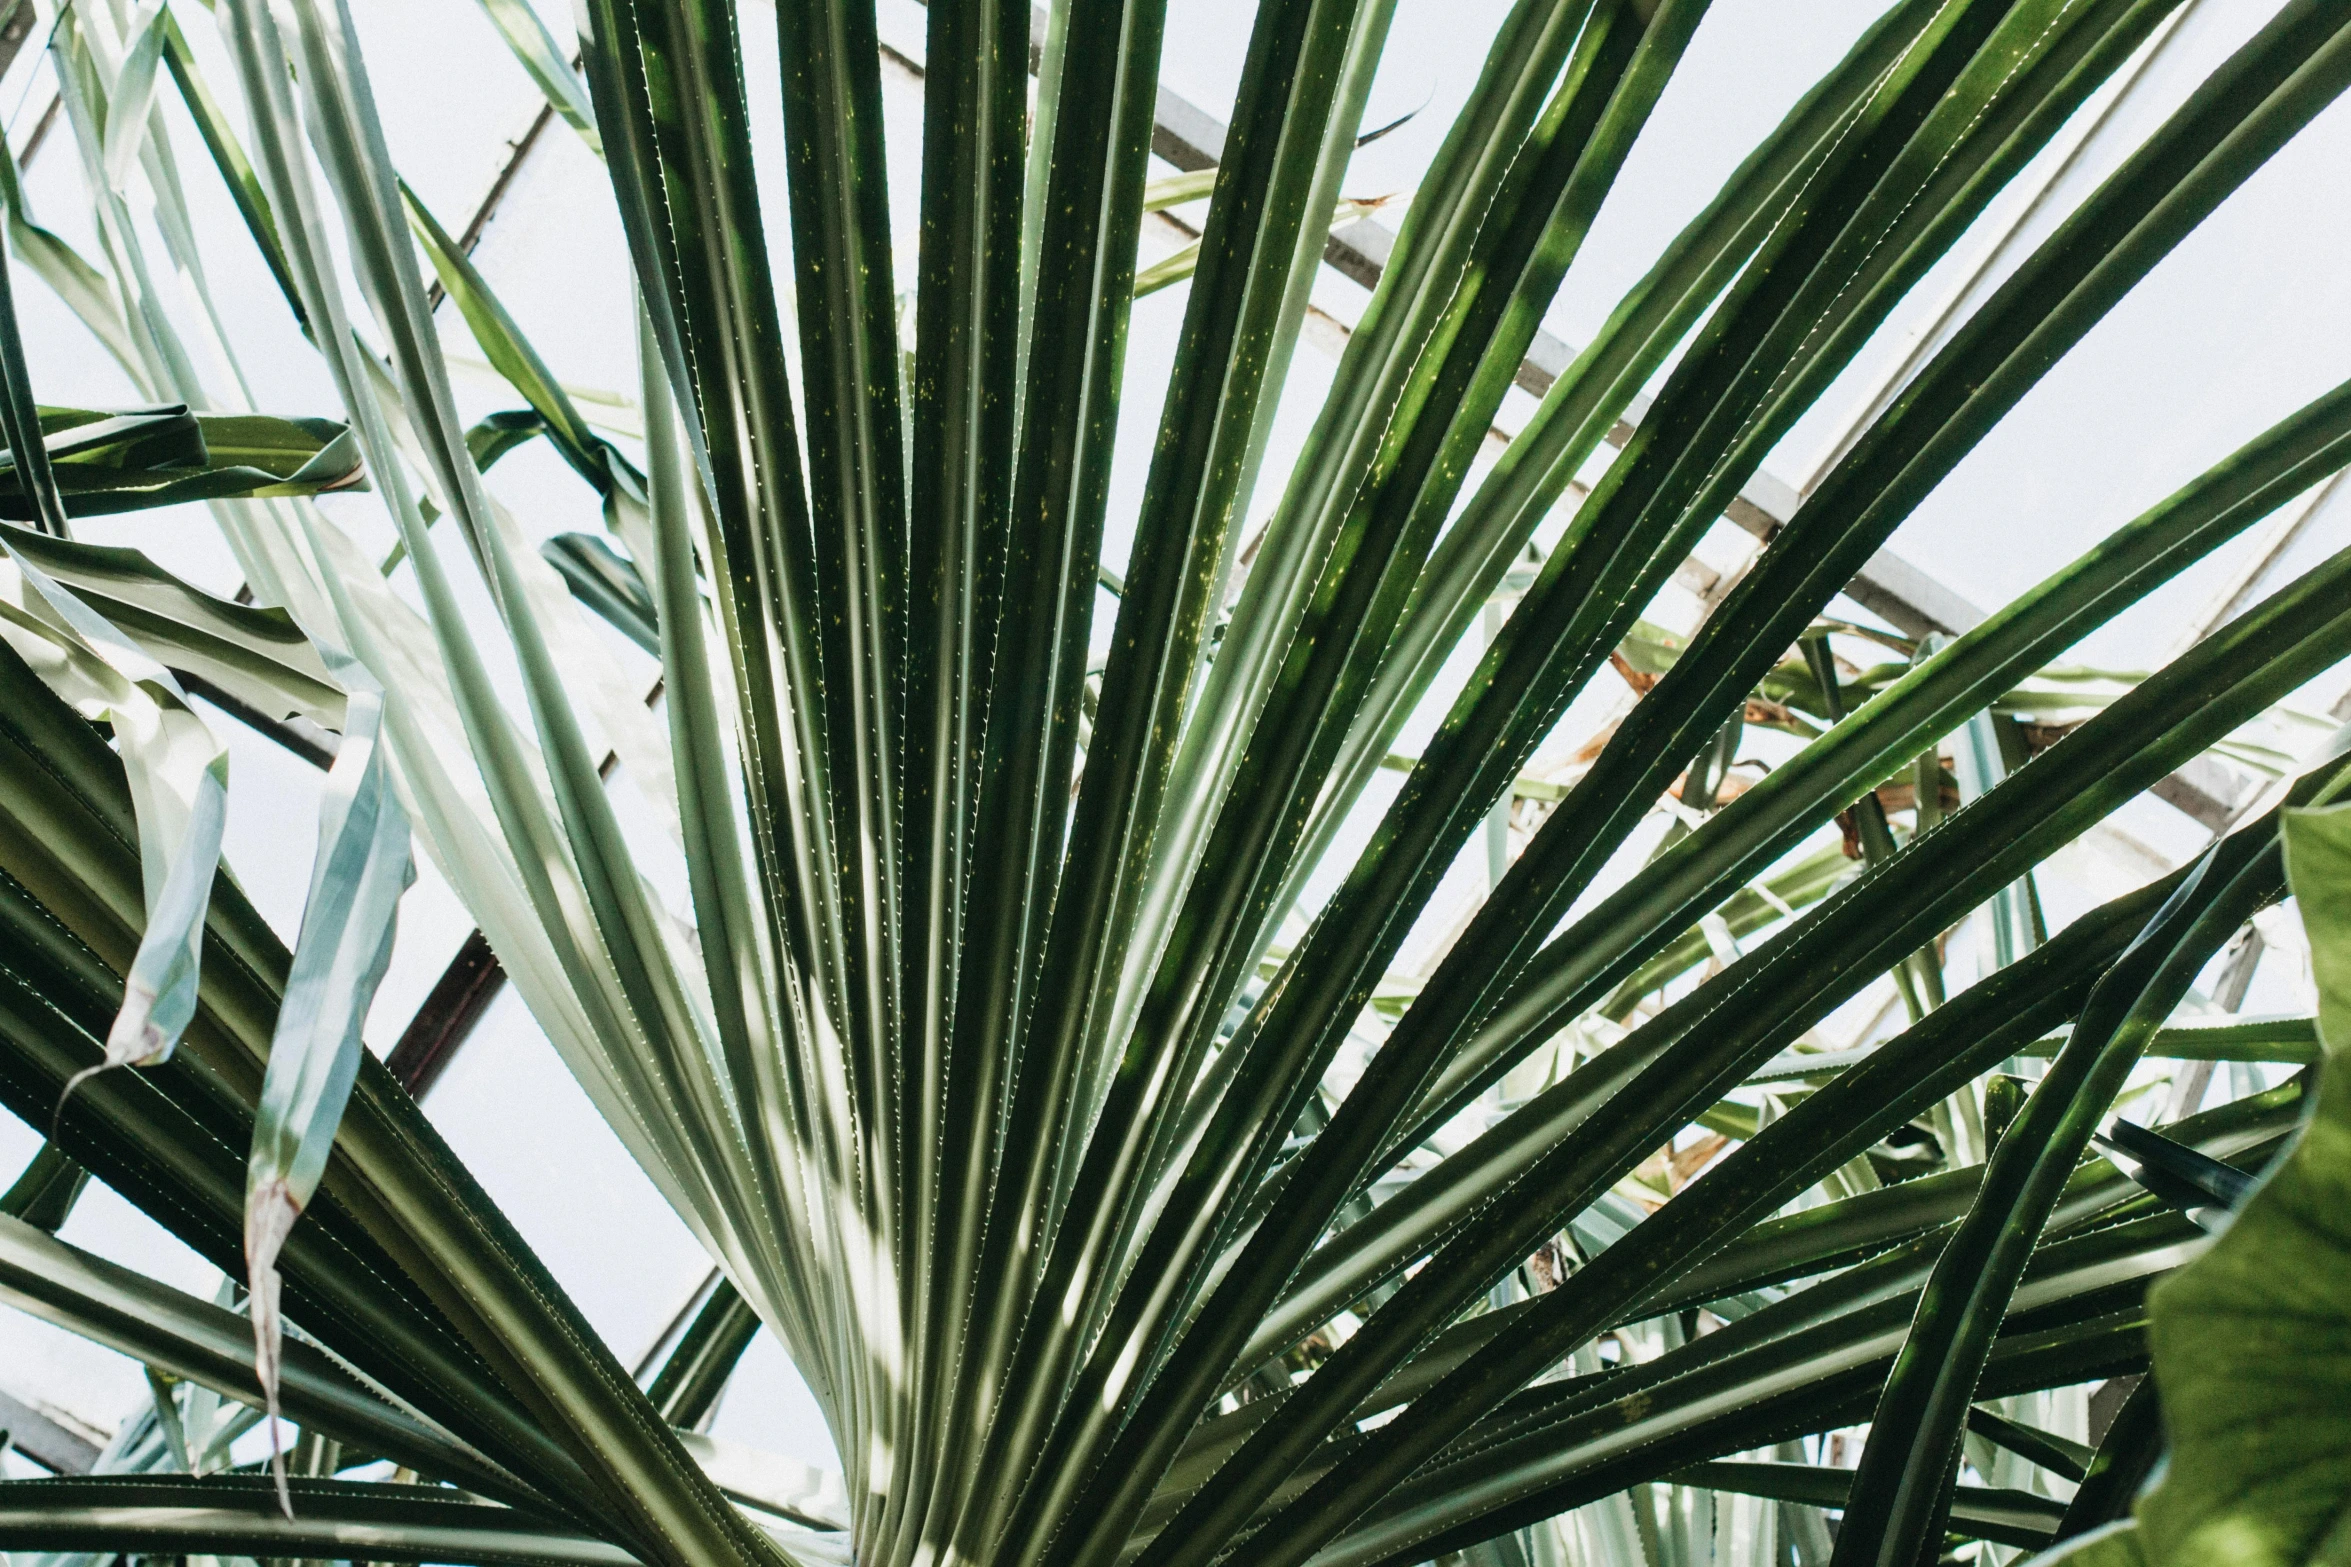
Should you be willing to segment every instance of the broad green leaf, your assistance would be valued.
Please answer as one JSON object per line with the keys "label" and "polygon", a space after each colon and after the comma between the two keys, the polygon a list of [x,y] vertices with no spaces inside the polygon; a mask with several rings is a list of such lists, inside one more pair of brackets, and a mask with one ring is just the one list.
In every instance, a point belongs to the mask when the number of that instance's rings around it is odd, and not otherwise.
{"label": "broad green leaf", "polygon": [[2032,1558],[2029,1567],[2056,1567],[2060,1562],[2069,1567],[2149,1567],[2142,1534],[2136,1520],[2121,1520],[2083,1534]]}
{"label": "broad green leaf", "polygon": [[2310,942],[2329,1056],[2320,1066],[2316,1108],[2295,1150],[2245,1203],[2207,1255],[2153,1295],[2151,1338],[2171,1455],[2163,1477],[2138,1505],[2137,1546],[2151,1567],[2300,1567],[2351,1558],[2351,1286],[2351,1082],[2344,1079],[2345,1043],[2351,1032],[2351,805],[2289,812],[2285,824],[2287,868]]}
{"label": "broad green leaf", "polygon": [[2289,815],[2285,841],[2288,872],[2311,951],[2311,968],[2319,999],[2318,1030],[2330,1054],[2351,1049],[2351,806],[2332,805]]}

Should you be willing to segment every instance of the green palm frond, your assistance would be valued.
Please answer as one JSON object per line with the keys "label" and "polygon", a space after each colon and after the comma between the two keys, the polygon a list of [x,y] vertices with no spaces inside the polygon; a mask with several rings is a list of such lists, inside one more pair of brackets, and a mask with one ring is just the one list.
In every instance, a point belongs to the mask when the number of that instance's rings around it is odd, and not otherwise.
{"label": "green palm frond", "polygon": [[[2308,1015],[2237,1016],[2310,823],[2351,775],[2307,688],[2351,654],[2351,552],[2255,593],[2351,461],[2351,381],[2308,402],[1988,614],[1885,554],[1888,541],[2153,270],[2351,84],[2351,14],[2331,0],[2279,4],[2066,209],[2040,209],[2194,0],[1894,0],[1783,115],[1577,348],[1545,325],[1710,18],[1708,0],[1522,0],[1481,14],[1485,63],[1408,194],[1348,185],[1395,0],[1263,0],[1225,126],[1161,89],[1166,0],[929,0],[920,48],[867,0],[778,0],[779,146],[760,147],[745,33],[723,0],[581,0],[577,60],[522,0],[484,0],[479,48],[510,50],[547,105],[602,162],[625,234],[635,384],[597,393],[525,334],[531,281],[480,263],[491,206],[446,227],[396,165],[350,0],[218,0],[231,80],[209,82],[169,0],[38,4],[98,260],[34,223],[14,158],[0,161],[9,249],[126,371],[141,407],[57,409],[0,287],[0,1097],[54,1137],[0,1207],[0,1299],[145,1364],[153,1393],[85,1474],[0,1482],[0,1548],[79,1555],[835,1567],[1599,1567],[1907,1567],[1960,1552],[1989,1567],[2120,1518],[2161,1448],[2155,1385],[2210,1431],[2225,1395],[2162,1364],[2188,1313],[2223,1314],[2246,1251],[2202,1228],[2295,1140],[2326,1045]],[[504,981],[708,1260],[709,1278],[642,1364],[623,1365],[414,1102]],[[227,752],[199,698],[330,764],[302,936],[291,952],[217,863]],[[224,237],[257,251],[340,406],[258,414],[204,267]],[[386,1066],[359,1046],[407,882],[409,833],[478,927]],[[708,1418],[760,1333],[786,1351],[829,1427],[837,1475],[709,1435]],[[58,1239],[87,1171],[256,1294],[198,1300]],[[2205,621],[2158,668],[2109,668],[2089,639],[2275,517]],[[2116,816],[2152,790],[2206,835],[2095,907],[2045,895],[2062,856],[2138,852]],[[2072,1548],[2189,1563],[2217,1489],[2173,1480],[2139,1529]],[[484,474],[543,438],[560,501],[578,516],[526,528]],[[1766,468],[1833,395],[1877,375],[1799,497]],[[163,565],[199,503],[247,586],[224,598]],[[1888,372],[1884,346],[1985,231],[1998,237]],[[886,134],[899,76],[921,81],[919,167]],[[1149,385],[1127,356],[1147,312],[1181,321]],[[2273,1226],[2322,1146],[2244,1209]],[[497,414],[461,419],[451,370],[497,385]],[[197,223],[196,178],[225,183],[233,233]],[[291,1423],[272,1489],[253,1408]],[[1291,369],[1307,340],[1338,346],[1327,388]]]}

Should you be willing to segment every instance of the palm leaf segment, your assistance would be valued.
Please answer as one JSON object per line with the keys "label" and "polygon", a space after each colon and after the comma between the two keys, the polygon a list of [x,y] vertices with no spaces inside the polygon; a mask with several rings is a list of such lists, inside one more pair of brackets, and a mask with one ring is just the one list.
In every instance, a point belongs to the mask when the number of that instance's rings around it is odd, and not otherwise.
{"label": "palm leaf segment", "polygon": [[[1702,0],[1518,0],[1383,258],[1331,230],[1392,0],[1268,0],[1255,19],[1232,123],[1181,188],[1149,189],[1164,0],[1063,0],[1041,24],[1010,0],[935,0],[928,10],[917,243],[893,250],[875,12],[850,0],[778,8],[790,234],[763,233],[737,28],[716,0],[585,0],[578,79],[526,7],[485,6],[560,113],[606,161],[639,287],[641,450],[598,435],[466,253],[397,177],[341,0],[222,0],[243,136],[163,7],[82,8],[51,45],[112,274],[34,225],[11,177],[11,234],[157,406],[119,417],[45,410],[6,311],[11,569],[79,606],[56,625],[27,609],[0,649],[0,1097],[37,1121],[94,1061],[165,904],[142,888],[143,764],[69,710],[67,629],[108,626],[164,703],[183,668],[263,725],[377,723],[401,811],[596,1106],[712,1256],[717,1280],[635,1375],[618,1364],[382,1065],[354,1053],[366,992],[289,1045],[279,1003],[331,956],[287,953],[227,879],[176,928],[202,979],[176,1054],[81,1084],[0,1224],[0,1290],[154,1367],[158,1400],[87,1476],[0,1487],[9,1549],[539,1562],[960,1561],[1018,1567],[1397,1567],[1455,1550],[1663,1550],[1655,1487],[1778,1531],[1801,1559],[1894,1563],[1956,1537],[2025,1546],[2089,1527],[2131,1461],[2018,1419],[2146,1364],[2145,1297],[2202,1231],[2087,1148],[2143,1056],[2309,1061],[2309,1025],[2166,1028],[2204,962],[2284,892],[2275,809],[2241,811],[2198,862],[2050,933],[2032,890],[2037,863],[2258,722],[2351,650],[2346,557],[2327,558],[2142,679],[2066,669],[2065,649],[2351,461],[2351,385],[2312,402],[1989,618],[1904,608],[1890,633],[1829,617],[1838,594],[1888,604],[1884,540],[2135,283],[2351,82],[2351,21],[2320,0],[2285,5],[1861,412],[1793,513],[1673,631],[1654,620],[1721,517],[1756,522],[1763,463],[1943,256],[2178,25],[2179,0],[1900,0],[1790,112],[1575,355],[1541,323],[1708,9]],[[224,415],[149,278],[132,190],[190,255],[180,176],[156,139],[167,77],[344,401],[343,424]],[[56,1241],[78,1162],[239,1277],[246,1153],[300,1146],[314,1191],[274,1261],[289,1342]],[[838,1484],[693,1433],[762,1326],[791,1352],[842,1455]],[[135,553],[74,542],[72,516],[202,498],[270,613],[212,600]],[[1111,504],[1131,301],[1190,278],[1139,505]],[[1325,251],[1376,283],[1288,470],[1265,462]],[[608,531],[532,547],[481,474],[540,436],[593,488]],[[2166,1124],[2167,1159],[2237,1178],[2291,1133],[2301,1080]],[[527,409],[463,427],[432,312],[444,294]],[[303,1437],[283,1493],[222,1473],[260,1370]],[[380,562],[308,496],[355,484],[362,458],[400,541]],[[1207,197],[1186,258],[1137,277],[1144,215]],[[586,608],[660,660],[660,715],[634,702]],[[1940,938],[1987,909],[2001,966],[1947,986]],[[1876,986],[1908,1016],[1825,1052],[1815,1028]],[[1541,761],[1574,703],[1630,686],[1570,765]],[[1488,890],[1431,946],[1457,863],[1485,852]],[[603,776],[617,760],[657,831],[626,834]],[[2298,805],[2334,799],[2343,764],[2326,751],[2290,787]],[[1766,728],[1799,736],[1759,784],[1735,765]],[[1514,384],[1541,401],[1481,472]],[[665,905],[638,855],[682,862],[685,905]],[[1809,1439],[1869,1423],[1856,1474]],[[341,935],[379,969],[386,913]],[[376,1457],[429,1484],[335,1480]],[[519,711],[492,684],[489,650],[520,671]]]}

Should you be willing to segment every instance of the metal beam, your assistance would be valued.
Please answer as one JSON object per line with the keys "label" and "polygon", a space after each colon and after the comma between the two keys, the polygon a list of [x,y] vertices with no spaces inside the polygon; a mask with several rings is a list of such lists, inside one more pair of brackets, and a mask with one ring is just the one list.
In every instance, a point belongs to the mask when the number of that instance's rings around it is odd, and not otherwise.
{"label": "metal beam", "polygon": [[[458,237],[460,254],[471,256],[545,134],[554,116],[552,103],[543,101],[521,134],[509,141],[509,150]],[[427,289],[428,311],[437,311],[445,297],[445,289],[437,275]],[[579,57],[575,55],[571,64],[578,69]]]}
{"label": "metal beam", "polygon": [[329,769],[339,753],[340,736],[299,715],[281,719],[257,708],[203,676],[184,668],[170,671],[189,693],[199,697],[319,770]]}
{"label": "metal beam", "polygon": [[2213,757],[2199,756],[2151,786],[2149,792],[2217,834],[2230,825],[2252,786],[2250,781]]}
{"label": "metal beam", "polygon": [[504,988],[507,978],[481,929],[471,931],[386,1058],[386,1066],[416,1100],[420,1100],[438,1080],[497,994]]}
{"label": "metal beam", "polygon": [[0,1432],[4,1432],[7,1445],[54,1474],[88,1474],[99,1456],[101,1446],[82,1431],[77,1431],[47,1411],[0,1391]]}

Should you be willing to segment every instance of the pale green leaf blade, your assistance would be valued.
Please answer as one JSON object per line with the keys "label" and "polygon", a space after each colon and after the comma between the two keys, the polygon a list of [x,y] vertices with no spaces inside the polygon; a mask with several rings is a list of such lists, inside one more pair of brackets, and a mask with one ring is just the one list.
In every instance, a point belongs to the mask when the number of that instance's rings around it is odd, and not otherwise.
{"label": "pale green leaf blade", "polygon": [[346,698],[317,651],[283,611],[239,604],[203,593],[133,549],[52,539],[12,525],[0,525],[0,537],[13,554],[33,560],[51,577],[67,586],[163,664],[192,671],[277,717],[298,713],[331,730],[342,729]]}
{"label": "pale green leaf blade", "polygon": [[131,27],[131,41],[116,79],[106,113],[103,141],[104,170],[109,183],[119,190],[125,187],[143,146],[159,80],[158,69],[165,41],[168,10],[165,0],[143,0]]}
{"label": "pale green leaf blade", "polygon": [[6,208],[9,247],[50,286],[107,350],[135,384],[144,384],[144,372],[115,294],[104,275],[57,235],[33,222],[24,196],[14,151],[0,145],[0,205]]}
{"label": "pale green leaf blade", "polygon": [[568,460],[603,491],[613,482],[606,446],[588,428],[555,375],[536,352],[460,246],[403,181],[399,192],[409,223],[445,289],[462,314],[490,363],[546,421],[548,433]]}
{"label": "pale green leaf blade", "polygon": [[318,849],[290,977],[280,1010],[258,1114],[251,1167],[253,1189],[276,1183],[298,1211],[316,1189],[360,1059],[362,1025],[387,962],[399,898],[413,878],[407,818],[393,792],[381,735],[383,696],[353,659],[330,649],[327,659],[350,691],[343,738],[321,802]]}
{"label": "pale green leaf blade", "polygon": [[62,239],[12,210],[9,217],[11,246],[63,301],[135,381],[143,379],[138,356],[115,299],[103,275]]}
{"label": "pale green leaf blade", "polygon": [[[414,876],[407,819],[393,792],[380,739],[383,694],[354,659],[330,649],[329,664],[350,692],[342,746],[326,780],[311,884],[257,1110],[247,1175],[245,1244],[258,1375],[273,1418],[276,1412],[280,1364],[278,1251],[319,1183],[360,1064],[362,1026],[390,959],[398,901]],[[285,1506],[284,1473],[273,1429],[273,1465]]]}
{"label": "pale green leaf blade", "polygon": [[167,1059],[196,1010],[203,928],[225,823],[227,757],[167,670],[65,588],[20,555],[13,562],[27,592],[19,605],[5,606],[8,633],[54,691],[89,715],[110,721],[129,780],[138,824],[147,927],[126,980],[125,998],[107,1039],[107,1065],[153,1064]]}
{"label": "pale green leaf blade", "polygon": [[578,132],[591,150],[601,157],[603,149],[586,88],[577,71],[564,59],[557,44],[529,0],[479,0],[485,13],[498,29],[517,60],[545,96],[550,107]]}

